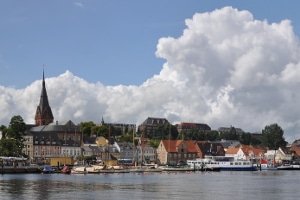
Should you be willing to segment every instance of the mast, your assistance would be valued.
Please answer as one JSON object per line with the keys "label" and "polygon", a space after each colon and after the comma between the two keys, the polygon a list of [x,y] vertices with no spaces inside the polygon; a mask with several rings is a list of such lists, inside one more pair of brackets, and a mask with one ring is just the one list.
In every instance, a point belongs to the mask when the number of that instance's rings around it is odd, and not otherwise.
{"label": "mast", "polygon": [[170,163],[169,159],[170,149],[170,145],[171,131],[171,124],[169,127],[169,131],[168,144],[167,158],[167,163],[169,164]]}

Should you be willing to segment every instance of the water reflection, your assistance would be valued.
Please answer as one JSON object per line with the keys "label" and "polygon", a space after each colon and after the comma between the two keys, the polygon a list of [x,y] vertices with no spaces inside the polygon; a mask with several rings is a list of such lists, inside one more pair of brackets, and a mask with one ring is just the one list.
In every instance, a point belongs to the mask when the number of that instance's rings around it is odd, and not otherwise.
{"label": "water reflection", "polygon": [[275,172],[221,172],[203,173],[199,172],[188,174],[183,173],[171,174],[164,173],[160,174],[149,174],[145,175],[127,174],[72,175],[56,174],[28,174],[6,175],[0,176],[0,198],[3,199],[129,199],[212,199],[261,199],[265,200],[272,199],[294,199],[300,196],[298,189],[298,178],[300,171],[280,172]]}

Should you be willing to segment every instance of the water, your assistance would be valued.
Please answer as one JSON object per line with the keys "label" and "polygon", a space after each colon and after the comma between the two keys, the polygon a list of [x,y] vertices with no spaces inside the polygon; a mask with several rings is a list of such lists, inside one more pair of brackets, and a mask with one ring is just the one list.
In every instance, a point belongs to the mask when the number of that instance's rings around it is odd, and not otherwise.
{"label": "water", "polygon": [[135,199],[198,199],[205,200],[214,199],[227,200],[232,199],[243,200],[247,199],[256,200],[299,199],[300,195],[300,183],[299,179],[300,175],[300,171],[266,171],[244,172],[220,172],[209,172],[174,173],[170,173],[136,174],[132,173],[118,174],[92,174],[82,175],[78,174],[74,175],[58,174],[8,174],[0,175],[0,200],[13,199],[30,199],[34,200],[51,199],[118,199],[126,200]]}

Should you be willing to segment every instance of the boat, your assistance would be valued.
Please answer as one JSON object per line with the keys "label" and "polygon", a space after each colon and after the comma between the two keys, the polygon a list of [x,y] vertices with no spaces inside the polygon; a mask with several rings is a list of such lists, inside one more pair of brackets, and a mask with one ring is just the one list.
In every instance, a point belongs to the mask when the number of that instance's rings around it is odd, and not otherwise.
{"label": "boat", "polygon": [[257,171],[257,167],[249,160],[238,160],[233,157],[223,156],[207,156],[204,158],[198,158],[194,160],[188,160],[187,163],[190,167],[196,170],[206,171],[210,170],[215,171],[213,170],[228,171]]}
{"label": "boat", "polygon": [[136,167],[138,168],[134,168],[130,169],[130,172],[135,173],[141,173],[156,172],[162,172],[163,170],[162,168],[148,167]]}
{"label": "boat", "polygon": [[260,164],[257,166],[258,170],[268,170],[270,171],[277,170],[276,164],[275,160],[273,163],[273,160],[271,160],[261,159]]}
{"label": "boat", "polygon": [[289,161],[283,162],[283,164],[277,167],[277,170],[300,170],[300,161],[296,160],[298,161]]}
{"label": "boat", "polygon": [[61,173],[66,174],[70,174],[71,172],[71,168],[68,166],[64,166],[61,171]]}
{"label": "boat", "polygon": [[194,160],[187,160],[187,165],[188,163],[189,168],[195,171],[220,171],[221,169],[221,168],[218,163],[214,160],[209,158],[198,158]]}
{"label": "boat", "polygon": [[42,172],[44,174],[54,173],[56,171],[50,166],[47,165],[43,167]]}
{"label": "boat", "polygon": [[82,167],[73,167],[71,170],[71,174],[87,174],[88,172],[85,166],[80,166]]}

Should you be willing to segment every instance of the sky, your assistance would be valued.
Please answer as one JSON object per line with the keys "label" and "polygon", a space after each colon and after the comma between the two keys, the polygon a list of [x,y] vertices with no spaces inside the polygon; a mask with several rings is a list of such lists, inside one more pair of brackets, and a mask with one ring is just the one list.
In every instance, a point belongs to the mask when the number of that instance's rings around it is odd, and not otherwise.
{"label": "sky", "polygon": [[8,1],[0,0],[0,125],[8,125],[12,116],[21,115],[26,123],[34,123],[35,112],[39,101],[42,83],[42,75],[44,70],[49,102],[56,122],[71,120],[76,123],[84,121],[93,121],[98,124],[103,116],[105,122],[140,124],[148,117],[166,118],[172,124],[184,122],[206,123],[214,130],[219,128],[232,126],[242,129],[246,132],[260,132],[268,125],[276,123],[284,130],[284,136],[288,143],[300,138],[300,108],[297,103],[300,98],[300,48],[299,38],[300,32],[299,11],[300,1],[267,0],[263,1],[255,0],[154,0],[150,1],[130,0],[84,0],[78,1],[62,0],[41,1],[37,0],[19,1],[14,0]]}

